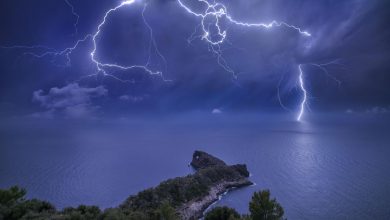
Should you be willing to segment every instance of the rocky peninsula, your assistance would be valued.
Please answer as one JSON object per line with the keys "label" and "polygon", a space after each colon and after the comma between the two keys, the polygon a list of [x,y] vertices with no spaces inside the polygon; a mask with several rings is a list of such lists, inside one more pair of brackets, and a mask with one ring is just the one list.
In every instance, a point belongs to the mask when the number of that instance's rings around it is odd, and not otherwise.
{"label": "rocky peninsula", "polygon": [[[26,190],[15,186],[4,190],[0,189],[0,219],[15,220],[21,219],[58,220],[78,219],[84,220],[159,220],[198,219],[202,217],[205,210],[213,203],[218,200],[220,195],[232,188],[237,188],[247,186],[253,184],[248,180],[249,174],[246,165],[242,164],[232,165],[228,165],[223,161],[211,155],[201,151],[195,151],[192,158],[191,165],[194,169],[194,173],[188,175],[183,177],[178,177],[161,182],[158,186],[144,190],[135,195],[129,197],[119,206],[102,211],[99,207],[81,205],[76,208],[70,207],[58,210],[51,204],[45,201],[34,199],[26,199]],[[222,211],[217,209],[216,212]]]}
{"label": "rocky peninsula", "polygon": [[128,209],[132,211],[137,211],[148,212],[157,208],[165,202],[170,204],[176,211],[179,215],[181,219],[197,219],[202,217],[204,211],[213,203],[218,200],[220,195],[232,188],[238,188],[254,184],[248,180],[249,174],[246,165],[242,164],[232,165],[228,165],[223,161],[207,153],[200,151],[194,151],[190,165],[195,169],[195,173],[184,177],[179,177],[162,182],[158,186],[141,192],[134,196],[130,196],[120,207],[123,209]]}

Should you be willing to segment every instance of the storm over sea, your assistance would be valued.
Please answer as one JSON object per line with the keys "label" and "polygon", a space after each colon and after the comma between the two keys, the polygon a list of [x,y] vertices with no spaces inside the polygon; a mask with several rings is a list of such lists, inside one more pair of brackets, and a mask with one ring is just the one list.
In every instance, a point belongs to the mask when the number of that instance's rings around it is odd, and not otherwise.
{"label": "storm over sea", "polygon": [[283,205],[287,219],[390,219],[390,120],[388,116],[377,116],[362,114],[319,114],[308,117],[302,122],[297,122],[288,116],[245,114],[206,114],[194,113],[174,116],[155,117],[149,116],[135,118],[74,120],[11,119],[1,119],[0,130],[0,187],[4,188],[16,184],[28,189],[28,198],[37,198],[50,201],[59,208],[81,204],[98,205],[102,208],[112,207],[121,203],[128,196],[146,188],[154,186],[165,179],[188,174],[194,171],[188,166],[194,150],[203,150],[224,160],[229,164],[246,163],[251,174],[251,179],[256,185],[228,193],[215,205],[228,205],[244,213],[248,213],[248,203],[254,190],[270,189],[272,195]]}

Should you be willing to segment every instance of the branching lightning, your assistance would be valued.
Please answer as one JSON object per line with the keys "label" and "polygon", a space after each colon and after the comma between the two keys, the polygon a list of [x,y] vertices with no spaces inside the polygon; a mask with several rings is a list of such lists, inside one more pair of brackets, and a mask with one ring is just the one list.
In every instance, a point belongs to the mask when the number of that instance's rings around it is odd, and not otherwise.
{"label": "branching lightning", "polygon": [[27,55],[29,55],[34,57],[37,58],[51,57],[51,62],[54,63],[56,57],[65,57],[67,62],[66,63],[65,65],[59,65],[57,66],[67,67],[71,65],[71,60],[70,56],[73,51],[78,47],[80,43],[84,42],[90,38],[91,38],[91,35],[86,35],[83,39],[77,40],[77,42],[72,46],[61,51],[52,51],[54,50],[44,52],[44,53],[39,54],[32,52],[26,52],[22,54]]}
{"label": "branching lightning", "polygon": [[144,23],[148,29],[150,33],[149,50],[149,54],[146,66],[149,66],[151,59],[152,49],[158,55],[163,62],[164,64],[164,69],[166,73],[167,71],[167,66],[168,66],[166,58],[163,56],[159,49],[157,45],[157,43],[154,37],[154,33],[152,28],[145,18],[145,12],[148,5],[146,3],[142,11],[142,18]]}
{"label": "branching lightning", "polygon": [[67,5],[71,8],[72,15],[75,17],[75,23],[73,24],[74,28],[74,32],[73,35],[77,35],[78,33],[78,28],[77,28],[79,21],[80,17],[76,12],[74,6],[68,1],[70,0],[64,0]]}
{"label": "branching lightning", "polygon": [[[211,3],[206,0],[198,0],[198,2],[204,4],[205,10],[201,12],[196,12],[193,10],[181,0],[177,0],[179,4],[183,9],[190,14],[201,19],[200,23],[187,41],[190,42],[197,38],[195,35],[199,28],[202,32],[200,38],[208,43],[210,50],[216,55],[218,64],[225,70],[230,73],[232,73],[234,78],[237,78],[235,71],[229,66],[223,56],[221,49],[221,45],[227,41],[227,30],[223,30],[220,20],[224,20],[232,24],[249,28],[257,28],[270,29],[276,27],[282,27],[282,26],[296,30],[300,34],[306,37],[312,36],[309,32],[305,31],[298,27],[284,22],[273,21],[269,23],[249,23],[237,20],[232,17],[224,4],[215,2]],[[300,110],[297,119],[299,121],[301,120],[304,113],[307,100],[307,91],[305,87],[301,65],[299,65],[299,80],[298,80],[303,96],[300,106]],[[331,76],[324,67],[328,64],[319,64],[318,67],[328,75]],[[287,109],[281,102],[279,90],[279,84],[278,87],[278,99],[283,109]],[[213,22],[208,24],[207,22],[210,18]],[[211,34],[211,26],[215,30]]]}
{"label": "branching lightning", "polygon": [[336,65],[343,66],[343,65],[339,63],[339,60],[332,60],[334,61],[329,61],[331,62],[316,64],[318,63],[309,63],[305,65],[310,65],[318,68],[324,73],[331,79],[335,81],[338,85],[338,87],[341,87],[342,81],[335,77],[336,76],[331,75],[327,69],[328,66],[332,65]]}
{"label": "branching lightning", "polygon": [[321,63],[319,64],[315,63],[299,64],[298,68],[299,72],[299,78],[298,80],[300,89],[302,93],[302,99],[301,101],[299,113],[297,117],[297,121],[301,121],[302,118],[305,112],[305,109],[307,105],[308,96],[308,92],[305,86],[304,79],[304,73],[302,69],[303,64],[304,65],[308,65],[313,66],[318,68],[324,73],[331,79],[335,81],[337,83],[338,87],[341,87],[342,81],[335,77],[336,76],[331,75],[327,69],[328,66],[333,65],[337,65],[344,66],[338,62],[340,61],[339,60],[335,60],[325,63]]}
{"label": "branching lightning", "polygon": [[[135,81],[123,79],[109,73],[113,69],[126,71],[131,70],[140,70],[150,75],[158,76],[165,82],[170,80],[165,79],[162,71],[158,70],[152,70],[151,65],[151,54],[154,53],[162,62],[164,66],[164,72],[167,72],[167,61],[158,48],[152,28],[145,17],[145,12],[147,8],[148,4],[144,4],[142,12],[142,19],[150,34],[149,46],[148,48],[149,56],[144,65],[123,65],[116,63],[107,63],[101,60],[97,57],[98,49],[98,42],[100,35],[110,16],[125,6],[129,6],[134,4],[136,0],[124,0],[118,5],[105,12],[102,20],[96,28],[95,32],[86,35],[78,40],[71,46],[62,50],[59,50],[41,45],[26,46],[20,45],[5,47],[0,47],[3,49],[15,49],[26,50],[23,54],[37,58],[49,58],[53,64],[57,64],[57,57],[65,57],[66,63],[61,67],[67,67],[71,65],[71,53],[78,48],[82,42],[90,41],[93,45],[89,54],[91,61],[96,68],[96,72],[85,77],[97,76],[100,74],[105,77],[109,77],[124,83],[132,83]],[[200,0],[194,2],[203,5],[204,10],[198,13],[188,5],[183,2],[187,0],[177,0],[178,4],[184,11],[193,16],[200,19],[200,23],[196,26],[194,31],[187,40],[189,44],[196,39],[200,39],[206,42],[210,51],[215,55],[218,65],[227,72],[232,74],[233,78],[237,80],[237,74],[229,65],[223,54],[222,48],[223,44],[229,43],[227,30],[223,24],[230,24],[247,28],[253,28],[268,29],[280,27],[290,28],[296,31],[304,37],[311,37],[310,33],[298,27],[285,22],[273,21],[269,23],[250,23],[237,20],[230,15],[225,5],[216,1]],[[300,102],[297,120],[300,121],[304,115],[308,97],[308,92],[305,86],[304,78],[303,65],[309,65],[317,67],[329,77],[341,85],[342,82],[328,72],[327,66],[335,64],[338,65],[337,60],[332,62],[320,64],[312,63],[298,64],[298,85],[302,94],[302,99]],[[72,14],[75,18],[74,27],[74,35],[78,34],[78,25],[80,16],[76,12],[75,8],[69,0],[63,0],[71,9]],[[281,81],[279,81],[278,88],[278,99],[282,107],[286,109],[281,100],[279,88]]]}
{"label": "branching lightning", "polygon": [[[52,48],[40,45],[30,46],[19,45],[6,47],[0,47],[4,49],[23,49],[28,51],[23,53],[23,55],[27,55],[36,58],[44,58],[48,57],[54,65],[57,57],[65,57],[67,62],[63,65],[55,65],[62,67],[69,67],[71,64],[71,54],[78,48],[80,44],[88,40],[91,40],[93,47],[90,53],[91,62],[96,66],[97,72],[83,77],[82,78],[97,76],[101,74],[105,77],[109,77],[124,83],[134,83],[133,80],[122,79],[108,72],[108,69],[114,69],[126,71],[136,69],[143,71],[150,75],[155,75],[161,77],[164,82],[171,81],[164,78],[162,71],[154,71],[149,68],[151,54],[149,54],[149,59],[147,60],[145,65],[122,65],[115,63],[106,63],[99,60],[96,56],[98,48],[98,39],[110,15],[123,7],[131,5],[135,3],[135,0],[125,0],[118,5],[106,11],[102,20],[97,27],[95,32],[91,34],[87,34],[84,38],[78,40],[70,47],[60,50],[56,50]],[[154,38],[152,27],[148,24],[144,14],[148,5],[145,3],[142,13],[142,18],[145,25],[150,33],[150,37],[149,52],[154,51],[163,62],[165,66],[165,71],[167,68],[167,62],[165,58],[159,50],[155,39]],[[77,31],[77,26],[79,17],[77,13],[75,13],[74,6],[67,0],[64,1],[72,8],[72,14],[78,19],[74,25]],[[37,52],[38,49],[41,52]]]}
{"label": "branching lightning", "polygon": [[[123,2],[119,5],[111,9],[106,12],[102,22],[98,25],[97,30],[92,36],[93,45],[93,49],[91,53],[91,59],[96,65],[98,72],[103,72],[104,76],[108,76],[118,80],[122,82],[132,82],[134,81],[123,80],[113,75],[107,73],[104,68],[114,68],[122,70],[140,69],[146,72],[151,75],[156,75],[161,77],[165,82],[170,80],[165,79],[161,71],[153,71],[150,69],[148,67],[150,59],[148,59],[146,65],[139,65],[123,66],[118,64],[110,63],[103,63],[97,60],[95,56],[97,51],[97,39],[100,33],[102,28],[105,24],[109,15],[116,11],[124,6],[133,4],[136,0],[128,0]],[[154,38],[152,29],[146,21],[144,15],[147,5],[145,5],[142,12],[143,21],[144,21],[150,32],[151,42],[150,47],[154,47],[159,56],[166,62],[165,58],[162,55],[158,49]]]}

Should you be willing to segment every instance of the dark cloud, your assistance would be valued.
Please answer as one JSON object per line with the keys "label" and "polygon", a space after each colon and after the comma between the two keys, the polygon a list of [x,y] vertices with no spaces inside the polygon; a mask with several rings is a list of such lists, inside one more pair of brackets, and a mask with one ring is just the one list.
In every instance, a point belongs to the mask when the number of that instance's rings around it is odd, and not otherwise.
{"label": "dark cloud", "polygon": [[[109,78],[84,76],[96,73],[96,68],[90,60],[91,42],[84,42],[71,56],[73,65],[58,69],[50,59],[36,59],[21,55],[23,50],[0,49],[0,102],[35,112],[38,103],[49,112],[61,112],[68,115],[88,114],[95,111],[97,106],[115,114],[120,111],[131,112],[130,109],[171,112],[199,109],[210,111],[222,107],[224,111],[237,110],[282,110],[277,95],[279,90],[281,100],[286,107],[295,110],[302,94],[297,89],[298,64],[303,64],[306,83],[310,92],[310,103],[314,110],[368,109],[374,106],[388,106],[390,94],[390,41],[390,1],[372,0],[319,1],[303,0],[291,1],[279,0],[257,1],[222,1],[234,19],[251,22],[285,21],[313,34],[310,38],[300,35],[296,30],[283,27],[268,29],[244,28],[223,22],[223,28],[228,32],[227,43],[221,49],[228,64],[239,76],[237,81],[217,63],[217,58],[203,40],[196,37],[191,43],[187,41],[201,20],[183,11],[176,1],[150,1],[144,17],[152,28],[159,51],[166,57],[167,65],[154,51],[149,58],[150,33],[141,16],[143,4],[139,2],[110,16],[98,39],[97,58],[101,61],[127,65],[145,65],[149,59],[150,69],[163,71],[165,78],[173,80],[166,84],[161,78],[147,75],[142,71],[117,71],[112,74],[134,83],[121,83]],[[0,45],[25,44],[41,44],[57,48],[67,48],[78,38],[95,31],[105,11],[119,2],[113,1],[96,2],[91,0],[73,2],[80,17],[79,34],[72,36],[74,19],[67,6],[60,1],[39,0],[34,2],[22,0],[25,4],[9,1],[0,3],[0,7],[4,18],[0,22],[6,35],[0,35]],[[336,60],[337,64],[328,66],[327,70],[332,77],[309,63],[324,63]],[[109,100],[103,104],[93,97],[102,90]],[[69,84],[52,92],[51,88],[77,80],[78,84]],[[331,77],[337,78],[343,82],[340,87]],[[57,57],[53,62],[57,64],[64,61]],[[34,96],[35,103],[31,103],[31,94],[35,90]]]}
{"label": "dark cloud", "polygon": [[44,108],[48,110],[44,112],[34,113],[33,116],[44,117],[51,117],[57,114],[67,117],[73,118],[86,117],[93,116],[97,111],[101,107],[93,104],[93,99],[102,97],[107,95],[107,90],[103,86],[99,86],[95,88],[88,88],[80,87],[77,83],[73,83],[61,88],[56,87],[52,88],[45,94],[43,90],[38,90],[33,93],[33,101],[38,103]]}

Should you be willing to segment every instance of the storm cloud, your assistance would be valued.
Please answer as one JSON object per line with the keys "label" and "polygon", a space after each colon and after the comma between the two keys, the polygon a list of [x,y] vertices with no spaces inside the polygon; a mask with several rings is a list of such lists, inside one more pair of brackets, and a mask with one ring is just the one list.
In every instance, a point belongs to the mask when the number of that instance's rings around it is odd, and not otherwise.
{"label": "storm cloud", "polygon": [[93,99],[100,98],[107,95],[107,90],[103,86],[99,86],[95,88],[88,88],[80,87],[77,83],[73,83],[60,88],[55,87],[50,89],[46,95],[43,90],[38,90],[33,93],[33,101],[38,103],[47,110],[43,112],[34,113],[33,116],[54,117],[57,113],[57,115],[61,115],[66,117],[75,118],[90,116],[96,113],[101,106],[93,105]]}
{"label": "storm cloud", "polygon": [[[209,112],[217,108],[222,108],[226,111],[244,110],[265,111],[284,111],[279,102],[291,110],[295,110],[302,95],[297,87],[298,67],[301,63],[310,95],[309,102],[312,109],[319,111],[354,109],[364,109],[389,105],[390,90],[389,86],[390,54],[390,2],[378,0],[312,1],[308,0],[288,1],[283,0],[257,1],[222,1],[231,15],[237,20],[248,22],[259,22],[284,21],[311,33],[312,37],[304,37],[295,30],[281,26],[270,29],[241,27],[227,22],[223,24],[227,34],[226,43],[222,46],[223,56],[230,68],[238,75],[237,79],[218,64],[216,55],[210,51],[209,45],[198,36],[188,41],[191,34],[199,35],[196,29],[200,22],[199,18],[189,14],[174,1],[149,1],[144,15],[152,30],[157,47],[167,62],[154,53],[149,57],[150,41],[150,32],[141,15],[144,4],[140,2],[120,10],[109,18],[98,39],[97,58],[102,61],[127,65],[144,65],[149,62],[151,70],[163,72],[167,82],[156,76],[150,76],[142,71],[116,71],[111,73],[128,81],[124,83],[105,77],[84,77],[96,73],[96,66],[90,61],[91,42],[85,41],[71,55],[71,66],[61,67],[56,64],[66,61],[62,56],[51,59],[39,59],[24,55],[25,50],[1,48],[0,53],[0,103],[7,103],[36,113],[37,104],[47,111],[62,112],[67,115],[90,114],[100,108],[112,113],[136,109],[142,111],[164,111],[171,112],[193,110],[205,110]],[[116,5],[117,1],[96,2],[91,0],[73,3],[79,16],[78,34],[74,36],[74,17],[65,3],[61,1],[38,0],[33,2],[25,0],[21,2],[3,1],[0,6],[4,18],[0,22],[6,34],[0,37],[0,46],[37,44],[60,49],[73,45],[76,40],[95,31],[106,10]],[[326,67],[327,72],[313,64],[334,63]],[[109,99],[104,104],[100,103],[98,97]],[[334,79],[340,80],[340,85]],[[32,92],[34,97],[31,103]]]}

